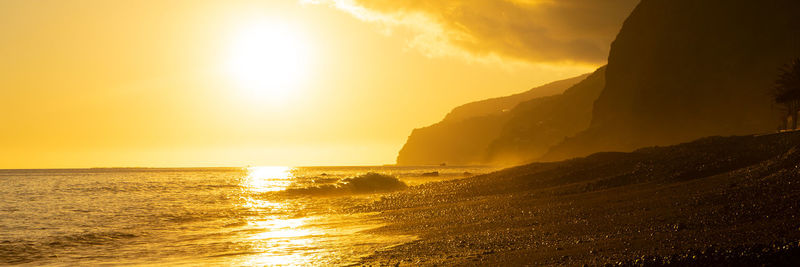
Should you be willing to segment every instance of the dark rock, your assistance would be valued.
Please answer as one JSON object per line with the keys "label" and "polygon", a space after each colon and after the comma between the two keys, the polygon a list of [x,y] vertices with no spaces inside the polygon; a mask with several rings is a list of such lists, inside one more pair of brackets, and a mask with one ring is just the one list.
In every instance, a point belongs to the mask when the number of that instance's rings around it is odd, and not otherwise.
{"label": "dark rock", "polygon": [[440,122],[430,126],[413,130],[407,141],[398,154],[397,165],[422,165],[437,164],[444,162],[454,165],[482,164],[486,161],[486,149],[500,134],[506,124],[513,116],[513,110],[519,103],[534,99],[560,94],[569,88],[585,79],[589,74],[573,78],[555,82],[535,88],[523,93],[475,102],[456,107]]}
{"label": "dark rock", "polygon": [[612,46],[607,67],[605,88],[594,104],[593,118],[589,129],[555,147],[545,157],[548,161],[586,155],[600,151],[629,151],[646,146],[676,144],[705,136],[750,134],[774,131],[781,121],[770,97],[770,92],[782,66],[800,55],[800,1],[792,0],[759,1],[695,0],[643,0],[626,21]]}

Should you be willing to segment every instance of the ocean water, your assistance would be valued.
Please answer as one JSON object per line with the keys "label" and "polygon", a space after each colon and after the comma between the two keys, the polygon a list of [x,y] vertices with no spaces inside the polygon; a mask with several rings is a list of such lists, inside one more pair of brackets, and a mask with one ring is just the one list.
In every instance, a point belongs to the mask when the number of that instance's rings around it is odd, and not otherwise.
{"label": "ocean water", "polygon": [[[372,214],[352,213],[348,207],[368,203],[388,192],[423,183],[460,178],[492,170],[482,167],[273,167],[178,169],[128,169],[0,170],[0,265],[228,265],[348,265],[376,251],[414,240],[414,236],[379,236],[366,231],[383,225]],[[438,171],[438,176],[424,174]]]}

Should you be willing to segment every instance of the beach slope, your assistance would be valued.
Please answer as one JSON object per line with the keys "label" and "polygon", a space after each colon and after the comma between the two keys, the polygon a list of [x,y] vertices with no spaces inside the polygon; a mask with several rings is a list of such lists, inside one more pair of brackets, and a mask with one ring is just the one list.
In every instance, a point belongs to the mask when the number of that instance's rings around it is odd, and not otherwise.
{"label": "beach slope", "polygon": [[756,136],[710,137],[674,146],[645,148],[628,153],[598,153],[587,157],[558,162],[536,163],[460,180],[421,185],[385,197],[368,205],[355,207],[354,212],[375,211],[389,225],[375,230],[387,234],[410,234],[418,236],[418,240],[381,251],[362,259],[364,264],[462,265],[509,264],[548,265],[601,265],[605,264],[704,265],[751,264],[800,262],[800,219],[800,132]]}

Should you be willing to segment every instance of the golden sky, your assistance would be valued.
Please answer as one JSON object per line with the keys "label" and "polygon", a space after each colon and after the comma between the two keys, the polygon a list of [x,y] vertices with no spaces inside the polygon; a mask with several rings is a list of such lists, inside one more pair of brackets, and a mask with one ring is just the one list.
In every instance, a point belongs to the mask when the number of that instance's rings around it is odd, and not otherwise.
{"label": "golden sky", "polygon": [[590,1],[509,0],[457,1],[327,0],[233,1],[173,0],[5,0],[0,5],[0,168],[49,168],[131,166],[358,165],[392,163],[411,130],[440,120],[453,107],[471,101],[516,93],[547,82],[586,73],[603,64],[609,45],[636,0]]}

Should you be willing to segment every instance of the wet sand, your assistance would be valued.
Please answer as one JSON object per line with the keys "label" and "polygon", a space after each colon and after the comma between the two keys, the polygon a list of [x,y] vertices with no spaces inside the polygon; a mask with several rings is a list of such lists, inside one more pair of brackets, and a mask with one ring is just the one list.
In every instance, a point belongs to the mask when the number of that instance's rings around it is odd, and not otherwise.
{"label": "wet sand", "polygon": [[579,159],[552,163],[537,163],[465,179],[414,186],[405,191],[387,196],[373,203],[353,208],[352,212],[374,212],[389,225],[372,231],[383,234],[417,235],[416,241],[383,250],[361,260],[364,265],[591,265],[738,265],[800,263],[800,132],[758,136],[732,137],[713,137],[675,146],[642,149],[631,153],[602,153]]}

